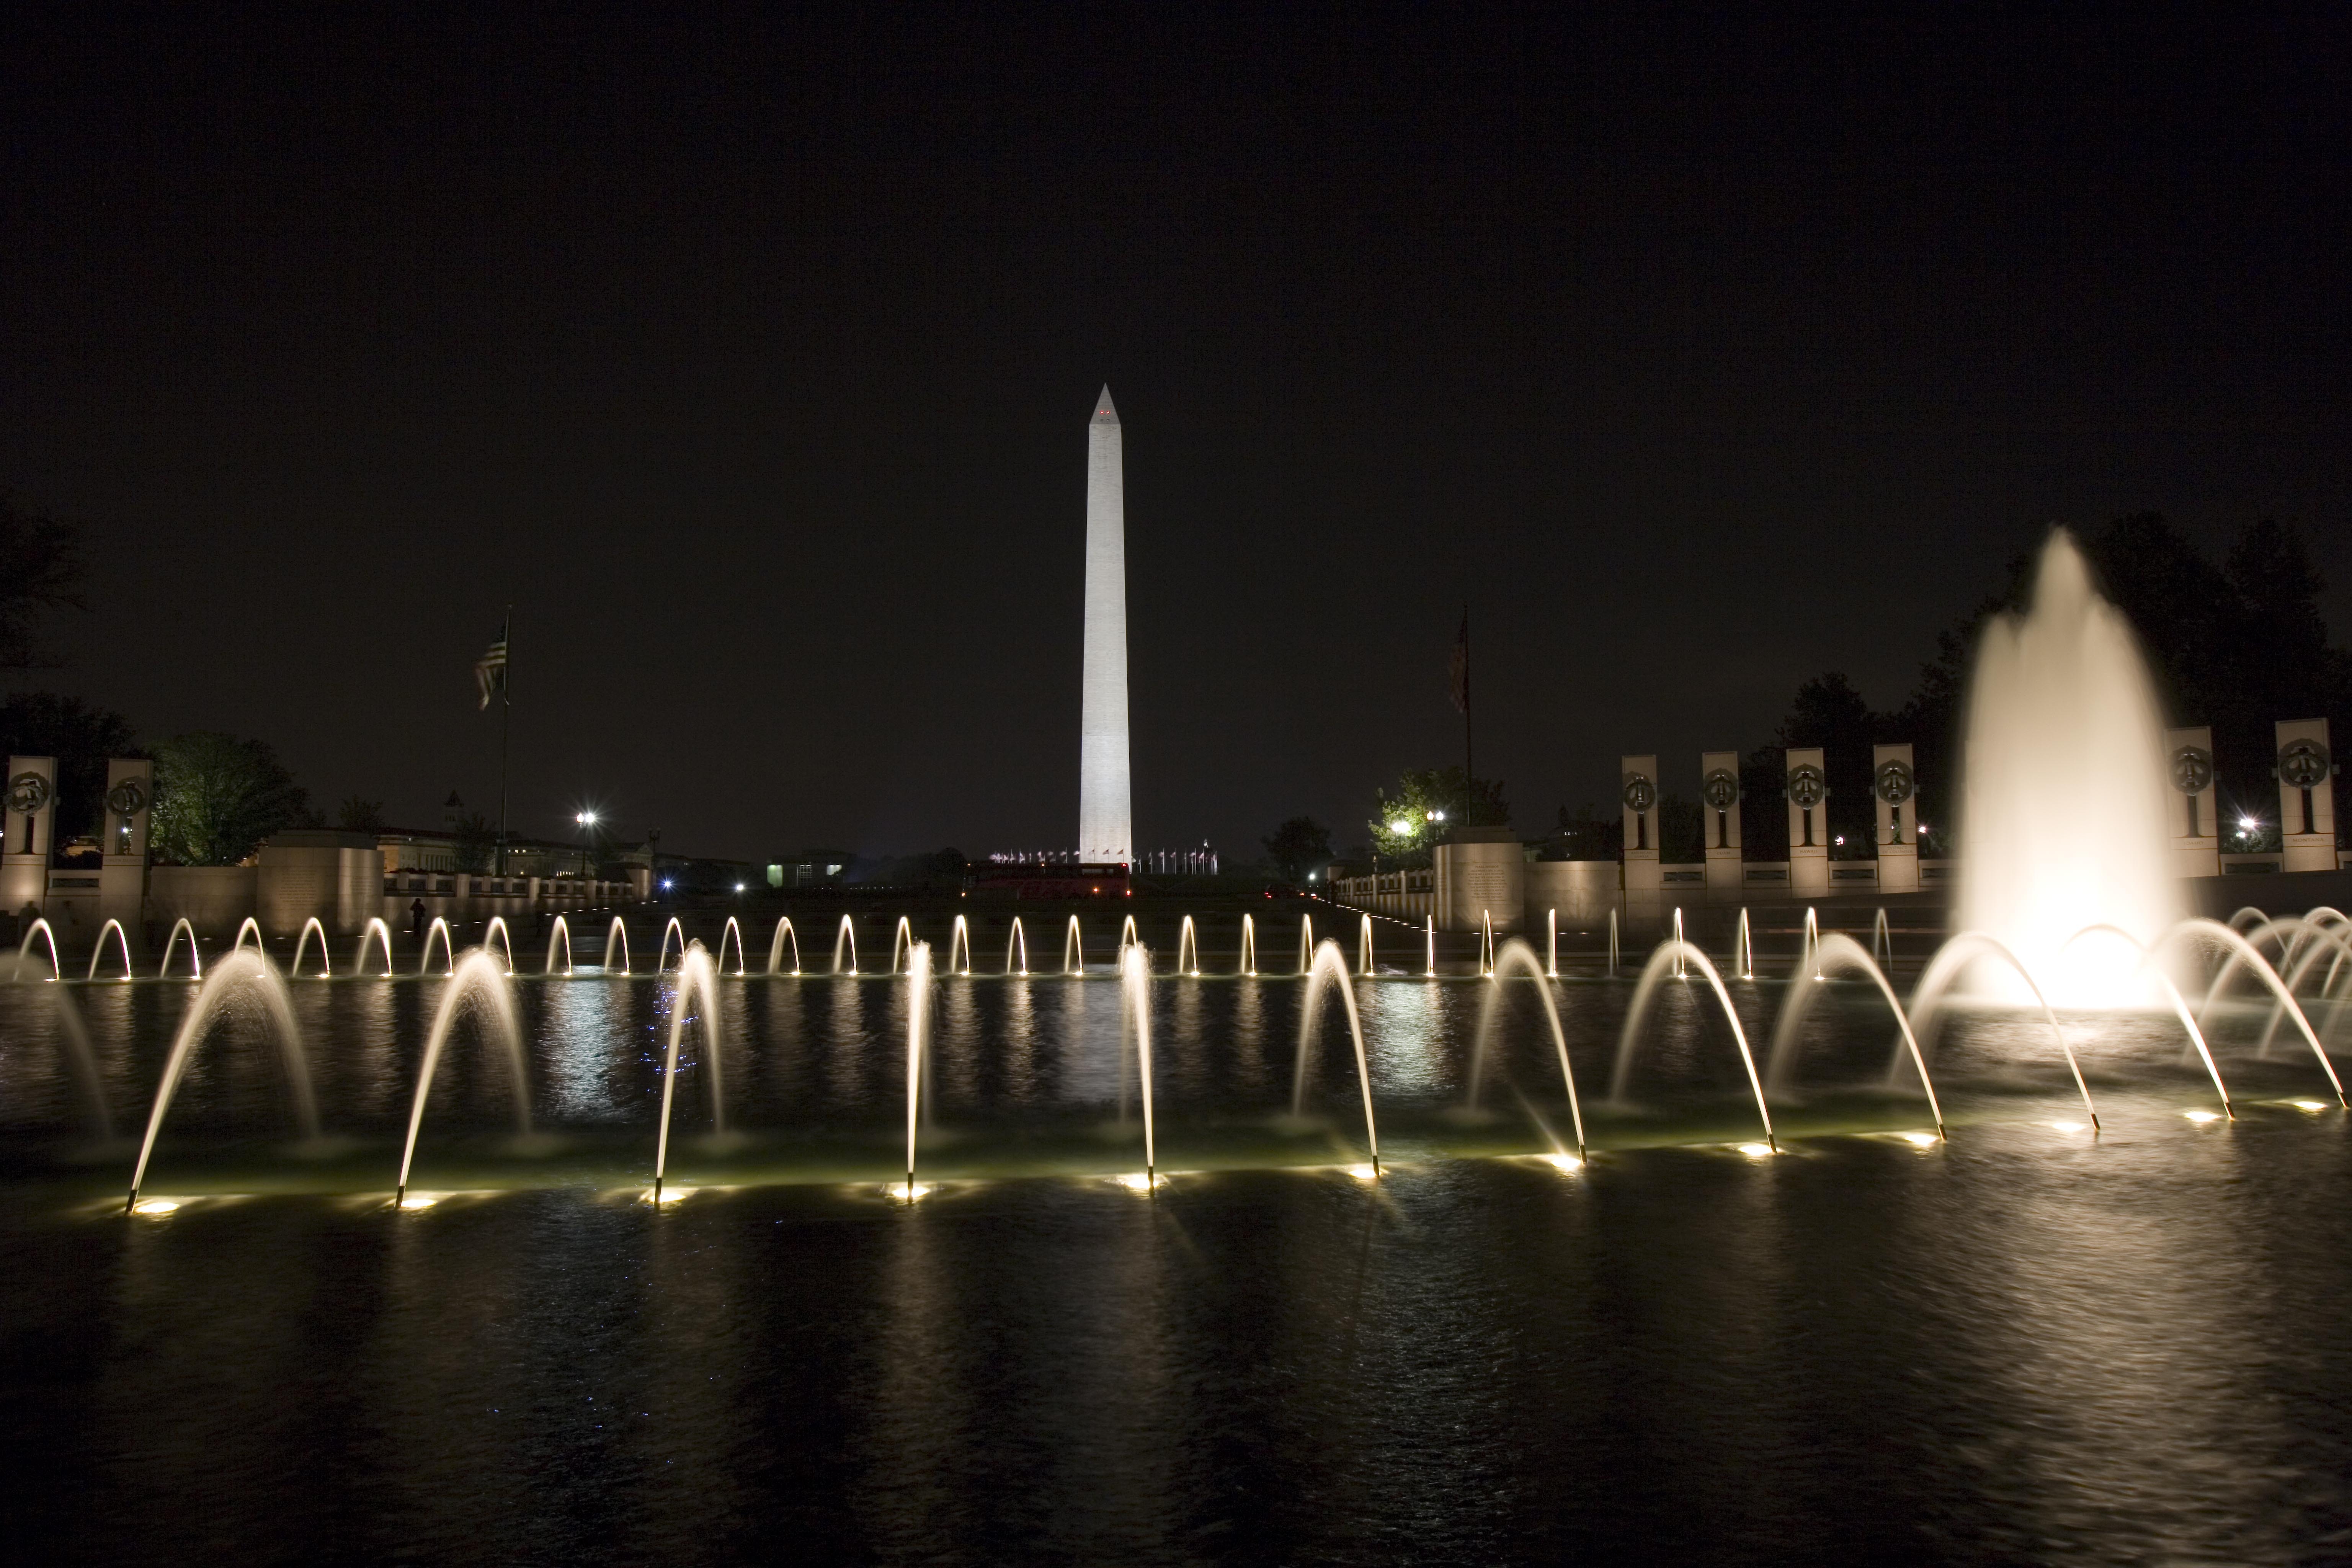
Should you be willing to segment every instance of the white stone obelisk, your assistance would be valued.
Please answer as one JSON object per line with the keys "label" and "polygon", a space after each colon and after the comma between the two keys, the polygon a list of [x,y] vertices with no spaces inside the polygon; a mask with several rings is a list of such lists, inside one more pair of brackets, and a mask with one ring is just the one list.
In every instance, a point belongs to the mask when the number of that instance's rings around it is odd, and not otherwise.
{"label": "white stone obelisk", "polygon": [[1106,384],[1090,422],[1088,447],[1079,837],[1080,860],[1089,863],[1126,863],[1133,860],[1124,585],[1123,461],[1119,422]]}

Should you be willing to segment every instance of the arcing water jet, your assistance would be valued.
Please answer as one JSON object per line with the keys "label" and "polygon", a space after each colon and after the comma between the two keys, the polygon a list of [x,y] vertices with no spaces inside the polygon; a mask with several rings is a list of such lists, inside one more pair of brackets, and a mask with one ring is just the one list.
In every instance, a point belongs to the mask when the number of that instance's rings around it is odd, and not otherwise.
{"label": "arcing water jet", "polygon": [[1685,964],[1696,964],[1706,980],[1730,1029],[1754,1097],[1769,1152],[1779,1153],[1762,1085],[1741,1022],[1717,971],[1704,952],[1688,942],[1669,940],[1654,950],[1642,973],[1621,1035],[1616,1064],[1611,1085],[1611,1100],[1622,1103],[1630,1076],[1635,1045],[1656,989],[1671,970]]}
{"label": "arcing water jet", "polygon": [[1498,955],[1494,976],[1495,984],[1485,989],[1465,1107],[1475,1113],[1477,1110],[1497,1005],[1503,994],[1502,982],[1516,972],[1535,982],[1554,1047],[1573,1121],[1579,1161],[1586,1157],[1586,1140],[1579,1099],[1557,1005],[1548,979],[1537,964],[1531,947],[1517,938],[1507,941]]}
{"label": "arcing water jet", "polygon": [[789,917],[781,917],[772,937],[766,972],[772,975],[780,973],[779,966],[787,943],[789,942],[792,955],[791,975],[797,976],[801,973],[802,964],[796,932]]}
{"label": "arcing water jet", "polygon": [[703,1059],[715,1131],[725,1131],[719,999],[715,985],[718,965],[698,941],[683,952],[670,1009],[653,1196],[656,1205],[662,1201],[672,1109],[681,1040],[691,1009],[698,1002],[705,1056]]}
{"label": "arcing water jet", "polygon": [[320,979],[331,978],[331,963],[328,952],[327,936],[322,924],[315,915],[307,919],[300,931],[296,951],[288,973],[289,978],[299,978],[301,963],[312,937],[316,935],[320,952],[321,968]]}
{"label": "arcing water jet", "polygon": [[520,1030],[513,998],[509,969],[484,947],[476,947],[453,965],[450,984],[443,989],[420,1064],[395,1193],[395,1207],[405,1203],[415,1147],[427,1100],[446,1043],[458,1019],[470,1016],[504,1052],[515,1102],[519,1132],[528,1135],[530,1128],[529,1086]]}
{"label": "arcing water jet", "polygon": [[1292,1114],[1295,1118],[1302,1114],[1309,1056],[1325,993],[1336,990],[1342,1002],[1357,1065],[1370,1162],[1375,1177],[1379,1172],[1379,1152],[1368,1060],[1360,1016],[1348,973],[1346,956],[1336,942],[1326,941],[1315,951],[1308,968],[1307,993],[1301,1008],[1301,1027],[1295,1068]]}
{"label": "arcing water jet", "polygon": [[316,1140],[319,1127],[307,1062],[284,982],[262,952],[239,949],[221,959],[200,987],[174,1038],[155,1098],[131,1184],[126,1212],[136,1211],[138,1196],[158,1135],[190,1058],[215,1021],[235,1005],[249,998],[259,1001],[261,1015],[278,1045],[299,1132],[307,1140]]}
{"label": "arcing water jet", "polygon": [[353,960],[354,975],[364,977],[367,956],[371,944],[380,944],[385,967],[383,978],[390,978],[394,972],[394,963],[389,928],[381,917],[371,917],[360,936]]}

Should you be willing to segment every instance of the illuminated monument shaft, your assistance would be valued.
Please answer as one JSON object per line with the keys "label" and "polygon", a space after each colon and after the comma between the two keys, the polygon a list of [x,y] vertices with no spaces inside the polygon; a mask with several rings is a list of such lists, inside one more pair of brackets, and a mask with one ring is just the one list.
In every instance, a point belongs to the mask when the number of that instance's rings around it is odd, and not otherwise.
{"label": "illuminated monument shaft", "polygon": [[1106,385],[1090,422],[1088,448],[1079,839],[1080,859],[1094,864],[1133,860],[1129,761],[1124,574],[1123,468],[1120,425]]}

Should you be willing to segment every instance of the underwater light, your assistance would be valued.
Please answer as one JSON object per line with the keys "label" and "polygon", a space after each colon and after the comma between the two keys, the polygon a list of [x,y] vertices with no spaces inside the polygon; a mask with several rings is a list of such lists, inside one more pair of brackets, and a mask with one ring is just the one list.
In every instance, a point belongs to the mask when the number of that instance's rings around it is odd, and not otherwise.
{"label": "underwater light", "polygon": [[1563,1171],[1580,1170],[1584,1162],[1578,1156],[1564,1152],[1556,1152],[1535,1156],[1538,1160]]}
{"label": "underwater light", "polygon": [[2219,1113],[2207,1110],[2189,1110],[2183,1113],[2185,1118],[2195,1123],[2207,1123],[2221,1120]]}
{"label": "underwater light", "polygon": [[1769,1157],[1777,1152],[1769,1144],[1759,1142],[1745,1142],[1736,1146],[1738,1152],[1751,1157]]}
{"label": "underwater light", "polygon": [[1156,1175],[1151,1173],[1125,1173],[1115,1175],[1112,1179],[1118,1184],[1136,1192],[1150,1192],[1156,1183]]}
{"label": "underwater light", "polygon": [[647,1194],[647,1201],[659,1205],[666,1205],[676,1203],[691,1194],[696,1189],[689,1186],[666,1185],[658,1191]]}
{"label": "underwater light", "polygon": [[1376,1164],[1359,1164],[1348,1167],[1348,1173],[1358,1180],[1365,1182],[1377,1182],[1381,1173]]}
{"label": "underwater light", "polygon": [[2084,1123],[2068,1121],[2057,1121],[2050,1124],[2054,1130],[2069,1133],[2078,1132],[2084,1130]]}
{"label": "underwater light", "polygon": [[2295,1108],[2306,1111],[2315,1112],[2325,1110],[2327,1107],[2322,1102],[2310,1100],[2295,1100],[2288,1102]]}
{"label": "underwater light", "polygon": [[1904,1141],[1916,1147],[1932,1147],[1938,1142],[1937,1135],[1924,1131],[1909,1131],[1900,1134]]}
{"label": "underwater light", "polygon": [[410,1193],[399,1198],[397,1207],[403,1210],[421,1210],[435,1206],[440,1200],[439,1194],[416,1193]]}
{"label": "underwater light", "polygon": [[133,1205],[133,1212],[140,1215],[161,1215],[172,1214],[183,1206],[183,1200],[169,1198],[150,1198],[142,1200]]}

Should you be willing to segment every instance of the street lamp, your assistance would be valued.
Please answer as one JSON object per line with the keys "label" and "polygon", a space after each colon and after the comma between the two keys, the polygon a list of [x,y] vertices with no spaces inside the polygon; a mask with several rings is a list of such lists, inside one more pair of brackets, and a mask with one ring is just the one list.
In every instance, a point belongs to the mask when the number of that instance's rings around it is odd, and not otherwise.
{"label": "street lamp", "polygon": [[590,836],[598,820],[598,814],[593,810],[585,810],[575,814],[575,823],[582,830],[581,875],[584,878],[588,871],[588,851]]}

